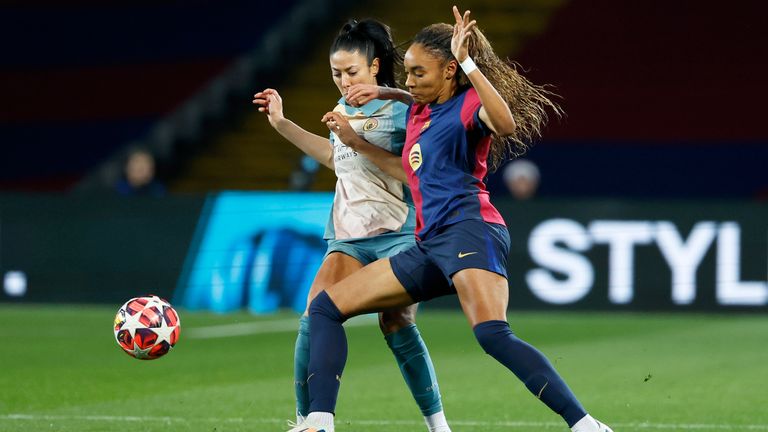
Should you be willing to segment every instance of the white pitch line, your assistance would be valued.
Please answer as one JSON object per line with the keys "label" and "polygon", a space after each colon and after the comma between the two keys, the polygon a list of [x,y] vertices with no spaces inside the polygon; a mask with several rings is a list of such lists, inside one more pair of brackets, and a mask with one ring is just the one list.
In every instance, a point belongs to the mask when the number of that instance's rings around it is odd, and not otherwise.
{"label": "white pitch line", "polygon": [[[182,330],[185,338],[198,339],[205,339],[230,337],[259,334],[263,334],[285,332],[298,330],[298,318],[269,321],[259,321],[243,323],[191,328]],[[371,314],[353,318],[344,324],[347,327],[352,327],[372,325],[377,322],[376,314]]]}
{"label": "white pitch line", "polygon": [[[73,420],[123,422],[140,422],[193,423],[205,422],[212,423],[276,424],[286,424],[286,419],[233,418],[197,417],[184,418],[178,417],[149,417],[127,416],[83,415],[8,414],[0,415],[0,420],[33,421],[69,421]],[[768,430],[768,424],[684,424],[640,422],[642,423],[610,423],[615,428],[633,429],[666,430],[708,431],[714,430],[737,431],[763,431]],[[485,421],[455,420],[450,423],[457,426],[481,427],[538,428],[555,428],[560,429],[564,427],[562,422],[493,421]],[[419,421],[399,420],[351,420],[343,424],[358,425],[389,426],[423,426],[423,422]]]}

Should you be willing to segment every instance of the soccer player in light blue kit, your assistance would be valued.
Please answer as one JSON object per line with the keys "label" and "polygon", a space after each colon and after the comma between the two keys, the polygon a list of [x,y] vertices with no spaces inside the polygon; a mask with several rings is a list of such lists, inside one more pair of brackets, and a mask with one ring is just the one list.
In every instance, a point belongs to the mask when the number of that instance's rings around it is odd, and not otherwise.
{"label": "soccer player in light blue kit", "polygon": [[[276,90],[267,89],[254,95],[254,102],[267,116],[270,123],[280,134],[318,162],[335,171],[337,178],[333,207],[325,233],[328,244],[326,255],[310,290],[308,304],[320,292],[368,264],[410,248],[414,243],[415,212],[409,189],[403,182],[385,172],[345,144],[354,140],[363,140],[379,150],[398,159],[404,146],[406,105],[396,101],[373,100],[362,106],[351,106],[345,99],[349,87],[357,83],[395,87],[394,69],[402,66],[402,58],[395,48],[389,28],[376,20],[351,21],[343,27],[330,48],[330,63],[334,82],[343,95],[332,113],[327,113],[323,119],[330,131],[330,139],[308,132],[284,117],[282,99]],[[434,369],[427,349],[415,325],[416,304],[379,313],[380,327],[431,432],[451,432],[444,415]],[[295,350],[295,380],[297,423],[301,423],[309,412],[308,377],[307,367],[310,353],[308,312],[301,319]],[[325,118],[333,114],[335,119],[329,121]]]}
{"label": "soccer player in light blue kit", "polygon": [[[511,142],[523,146],[523,141],[538,135],[548,107],[558,110],[541,87],[534,86],[495,55],[488,41],[469,19],[469,10],[462,15],[454,6],[455,25],[435,24],[420,30],[405,56],[409,107],[406,142],[399,171],[393,168],[392,157],[371,149],[369,145],[360,141],[349,143],[396,177],[403,171],[412,191],[417,212],[416,245],[402,253],[376,261],[317,295],[310,306],[311,327],[310,386],[310,413],[305,422],[288,432],[333,432],[335,407],[347,353],[346,337],[342,324],[346,319],[364,312],[399,307],[444,295],[457,294],[478,341],[484,351],[513,372],[535,396],[561,417],[573,432],[612,432],[610,428],[590,416],[545,356],[535,348],[514,335],[506,320],[509,291],[506,271],[510,240],[503,218],[490,202],[483,180],[487,173],[489,158],[492,163],[503,159]],[[391,88],[347,92],[352,104],[364,102],[370,97],[404,96]]]}

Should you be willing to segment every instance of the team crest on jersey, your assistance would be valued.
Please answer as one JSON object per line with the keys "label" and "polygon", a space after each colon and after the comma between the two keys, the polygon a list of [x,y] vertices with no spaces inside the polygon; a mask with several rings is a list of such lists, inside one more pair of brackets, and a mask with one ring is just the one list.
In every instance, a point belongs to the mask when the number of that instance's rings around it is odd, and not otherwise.
{"label": "team crest on jersey", "polygon": [[364,123],[363,127],[363,131],[367,131],[365,132],[371,131],[377,128],[379,124],[378,120],[375,118],[370,118]]}
{"label": "team crest on jersey", "polygon": [[424,131],[426,129],[430,126],[431,120],[429,120],[425,122],[420,131]]}
{"label": "team crest on jersey", "polygon": [[415,171],[421,166],[422,162],[422,157],[420,145],[417,142],[411,149],[409,153],[409,163],[413,171]]}

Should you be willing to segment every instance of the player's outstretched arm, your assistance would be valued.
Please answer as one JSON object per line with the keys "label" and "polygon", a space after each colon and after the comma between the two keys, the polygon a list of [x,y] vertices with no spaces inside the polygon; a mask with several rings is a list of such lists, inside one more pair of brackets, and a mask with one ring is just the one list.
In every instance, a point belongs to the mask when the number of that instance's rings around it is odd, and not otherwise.
{"label": "player's outstretched arm", "polygon": [[352,106],[358,107],[364,105],[374,99],[391,100],[396,100],[404,103],[408,105],[412,104],[413,100],[411,96],[407,91],[396,88],[392,88],[383,86],[378,86],[370,84],[357,84],[350,87],[347,93],[346,100]]}
{"label": "player's outstretched arm", "polygon": [[344,144],[367,158],[383,171],[389,175],[404,183],[407,183],[407,177],[402,166],[401,157],[386,150],[372,144],[356,133],[345,117],[336,112],[328,112],[323,116],[322,120],[330,130],[335,133]]}
{"label": "player's outstretched arm", "polygon": [[[475,67],[471,70],[465,69],[468,78],[477,92],[482,104],[479,114],[481,119],[497,136],[507,136],[513,134],[516,128],[516,124],[511,111],[506,102],[481,71]],[[476,26],[476,20],[469,20],[470,10],[466,11],[462,17],[457,7],[453,5],[453,12],[456,22],[451,43],[451,49],[454,56],[461,66],[468,58],[468,43],[472,35],[471,29]],[[472,69],[474,62],[469,65],[463,65],[462,70],[466,66]]]}
{"label": "player's outstretched arm", "polygon": [[305,130],[288,119],[284,117],[282,98],[276,90],[272,89],[267,89],[254,95],[253,104],[258,106],[258,111],[266,114],[271,126],[285,138],[305,153],[321,164],[333,170],[334,169],[333,156],[333,151],[328,138],[319,136]]}

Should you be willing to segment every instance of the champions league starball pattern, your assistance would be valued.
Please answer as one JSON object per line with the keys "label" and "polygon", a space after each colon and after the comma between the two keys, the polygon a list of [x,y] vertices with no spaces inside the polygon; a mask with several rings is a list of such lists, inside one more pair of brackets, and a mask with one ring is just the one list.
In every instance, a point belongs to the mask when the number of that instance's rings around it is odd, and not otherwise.
{"label": "champions league starball pattern", "polygon": [[165,355],[173,348],[178,340],[180,331],[180,320],[177,312],[167,301],[157,296],[152,295],[142,297],[132,298],[122,305],[115,316],[114,325],[114,332],[117,343],[126,353],[137,359],[146,360],[156,359]]}

